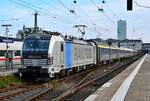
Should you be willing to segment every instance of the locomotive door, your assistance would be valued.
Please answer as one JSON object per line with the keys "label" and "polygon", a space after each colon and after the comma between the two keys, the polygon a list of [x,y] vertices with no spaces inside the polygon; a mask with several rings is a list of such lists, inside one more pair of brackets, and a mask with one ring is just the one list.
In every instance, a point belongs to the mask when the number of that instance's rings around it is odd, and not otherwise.
{"label": "locomotive door", "polygon": [[60,48],[61,47],[60,57],[60,61],[61,67],[64,67],[64,45],[62,41]]}

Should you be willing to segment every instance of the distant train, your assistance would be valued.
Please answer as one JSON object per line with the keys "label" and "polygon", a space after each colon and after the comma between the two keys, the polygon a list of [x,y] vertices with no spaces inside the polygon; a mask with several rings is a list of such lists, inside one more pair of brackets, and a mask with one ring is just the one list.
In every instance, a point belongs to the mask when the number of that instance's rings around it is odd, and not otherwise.
{"label": "distant train", "polygon": [[21,56],[20,58],[22,46],[23,42],[21,41],[13,41],[12,43],[8,43],[8,51],[7,53],[6,43],[0,42],[0,66],[6,67],[5,66],[7,65],[5,64],[9,62],[9,58],[10,60],[11,58],[13,65],[21,65]]}
{"label": "distant train", "polygon": [[22,54],[22,63],[24,67],[18,69],[19,75],[23,78],[35,78],[33,77],[40,78],[51,78],[59,76],[65,76],[68,72],[73,71],[71,72],[76,72],[90,68],[94,66],[97,66],[108,61],[119,60],[120,58],[129,57],[133,56],[138,54],[138,52],[134,50],[130,49],[114,47],[105,45],[101,45],[96,42],[97,41],[93,41],[87,40],[89,41],[73,39],[65,38],[64,38],[60,35],[55,34],[51,32],[51,35],[31,35],[26,38],[23,43]]}

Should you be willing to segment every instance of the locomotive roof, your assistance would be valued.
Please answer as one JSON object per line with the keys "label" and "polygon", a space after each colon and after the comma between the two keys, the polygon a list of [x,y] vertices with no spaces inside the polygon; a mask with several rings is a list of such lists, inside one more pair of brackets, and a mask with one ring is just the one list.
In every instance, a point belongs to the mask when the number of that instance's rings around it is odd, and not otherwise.
{"label": "locomotive roof", "polygon": [[52,35],[46,34],[42,35],[44,34],[39,34],[35,35],[37,34],[33,34],[28,36],[27,35],[26,39],[50,39]]}
{"label": "locomotive roof", "polygon": [[101,48],[105,48],[109,49],[110,48],[111,49],[120,50],[133,51],[135,50],[131,49],[121,47],[117,47],[105,45],[99,45],[97,46]]}
{"label": "locomotive roof", "polygon": [[91,45],[93,44],[89,41],[76,39],[65,39],[66,42],[69,42],[75,44],[87,45]]}

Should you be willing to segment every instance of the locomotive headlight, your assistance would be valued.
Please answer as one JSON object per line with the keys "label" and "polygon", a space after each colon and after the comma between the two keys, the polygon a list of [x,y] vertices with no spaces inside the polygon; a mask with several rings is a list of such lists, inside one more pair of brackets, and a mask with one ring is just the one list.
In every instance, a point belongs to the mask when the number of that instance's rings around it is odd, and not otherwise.
{"label": "locomotive headlight", "polygon": [[50,57],[48,59],[48,63],[50,66],[53,62],[53,59],[54,58]]}
{"label": "locomotive headlight", "polygon": [[19,77],[22,77],[22,73],[19,73]]}

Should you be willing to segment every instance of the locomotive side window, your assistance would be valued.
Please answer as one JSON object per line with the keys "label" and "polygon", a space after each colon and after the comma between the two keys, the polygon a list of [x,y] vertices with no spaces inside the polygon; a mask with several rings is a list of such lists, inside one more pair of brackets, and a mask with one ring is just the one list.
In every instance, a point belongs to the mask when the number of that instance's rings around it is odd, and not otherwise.
{"label": "locomotive side window", "polygon": [[64,51],[64,47],[62,42],[61,45],[61,52]]}

